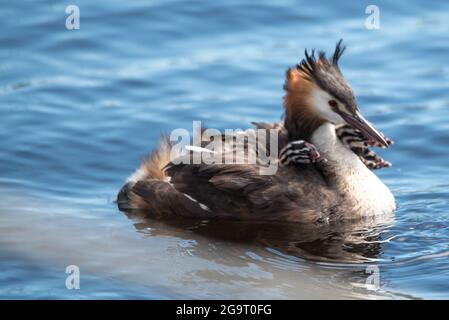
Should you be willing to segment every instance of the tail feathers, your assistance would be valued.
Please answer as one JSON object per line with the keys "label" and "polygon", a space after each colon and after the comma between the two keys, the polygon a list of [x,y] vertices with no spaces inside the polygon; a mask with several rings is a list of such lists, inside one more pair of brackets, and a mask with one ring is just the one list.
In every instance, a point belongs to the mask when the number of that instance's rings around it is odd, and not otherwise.
{"label": "tail feathers", "polygon": [[123,211],[140,210],[144,210],[149,207],[148,203],[145,201],[133,191],[134,186],[140,181],[144,181],[148,180],[153,181],[165,181],[167,178],[165,172],[164,167],[170,163],[171,144],[168,135],[162,135],[160,141],[159,146],[146,158],[142,162],[140,166],[128,179],[125,185],[122,187],[117,196],[117,203],[119,210]]}
{"label": "tail feathers", "polygon": [[150,179],[156,179],[162,181],[166,180],[166,176],[164,168],[166,166],[170,163],[171,159],[171,153],[172,145],[167,135],[163,135],[160,140],[159,146],[145,159],[143,160],[139,169],[135,172],[128,178],[128,182],[136,182],[141,180]]}
{"label": "tail feathers", "polygon": [[132,210],[146,211],[154,217],[170,216],[170,215],[201,218],[210,218],[212,214],[208,208],[191,197],[176,190],[173,186],[166,182],[161,181],[154,179],[133,183],[129,182],[123,187],[119,193],[117,201],[118,206],[121,211],[134,211]]}
{"label": "tail feathers", "polygon": [[117,196],[117,205],[119,210],[122,211],[128,211],[133,210],[133,203],[130,197],[131,195],[131,188],[132,190],[133,183],[129,182],[122,187]]}

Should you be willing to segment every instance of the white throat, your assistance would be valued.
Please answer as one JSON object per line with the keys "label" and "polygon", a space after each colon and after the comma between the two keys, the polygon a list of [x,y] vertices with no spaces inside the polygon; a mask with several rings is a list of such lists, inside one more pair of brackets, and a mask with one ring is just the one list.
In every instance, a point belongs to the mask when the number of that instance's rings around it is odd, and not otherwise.
{"label": "white throat", "polygon": [[310,141],[317,147],[322,156],[328,159],[328,165],[330,169],[335,175],[335,181],[342,195],[354,204],[356,211],[362,216],[384,214],[388,214],[394,211],[396,206],[394,198],[390,191],[378,177],[370,170],[365,166],[356,154],[340,142],[336,135],[335,126],[327,122],[319,127],[313,134]]}

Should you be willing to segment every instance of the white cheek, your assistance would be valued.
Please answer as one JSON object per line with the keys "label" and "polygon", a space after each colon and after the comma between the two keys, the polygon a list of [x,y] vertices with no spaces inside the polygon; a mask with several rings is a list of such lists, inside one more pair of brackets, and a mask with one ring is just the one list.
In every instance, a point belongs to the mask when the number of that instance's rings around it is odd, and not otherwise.
{"label": "white cheek", "polygon": [[345,124],[345,121],[336,113],[332,110],[328,103],[330,99],[331,100],[334,99],[326,92],[322,90],[315,90],[312,97],[313,101],[313,105],[315,106],[317,112],[325,119],[335,124]]}

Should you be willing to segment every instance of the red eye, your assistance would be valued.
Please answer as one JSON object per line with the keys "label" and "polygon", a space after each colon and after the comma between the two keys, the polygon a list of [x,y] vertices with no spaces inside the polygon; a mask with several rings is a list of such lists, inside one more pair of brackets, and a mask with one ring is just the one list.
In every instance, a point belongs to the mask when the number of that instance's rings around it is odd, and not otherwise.
{"label": "red eye", "polygon": [[337,108],[338,104],[335,100],[329,100],[328,103],[332,108]]}

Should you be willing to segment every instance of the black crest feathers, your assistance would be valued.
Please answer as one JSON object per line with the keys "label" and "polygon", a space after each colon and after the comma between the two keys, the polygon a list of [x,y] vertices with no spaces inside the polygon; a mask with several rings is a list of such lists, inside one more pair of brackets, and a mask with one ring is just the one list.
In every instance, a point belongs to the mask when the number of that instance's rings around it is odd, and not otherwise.
{"label": "black crest feathers", "polygon": [[337,66],[338,66],[338,61],[345,50],[346,48],[343,44],[342,46],[343,39],[340,39],[336,45],[336,47],[334,53],[332,57],[332,63]]}
{"label": "black crest feathers", "polygon": [[303,72],[309,79],[316,77],[319,68],[328,68],[333,65],[338,69],[338,62],[346,48],[344,45],[342,45],[343,40],[341,38],[336,45],[335,50],[331,58],[327,59],[323,51],[319,51],[317,57],[315,54],[315,50],[311,50],[310,53],[306,48],[305,53],[305,57],[296,67],[299,71]]}

